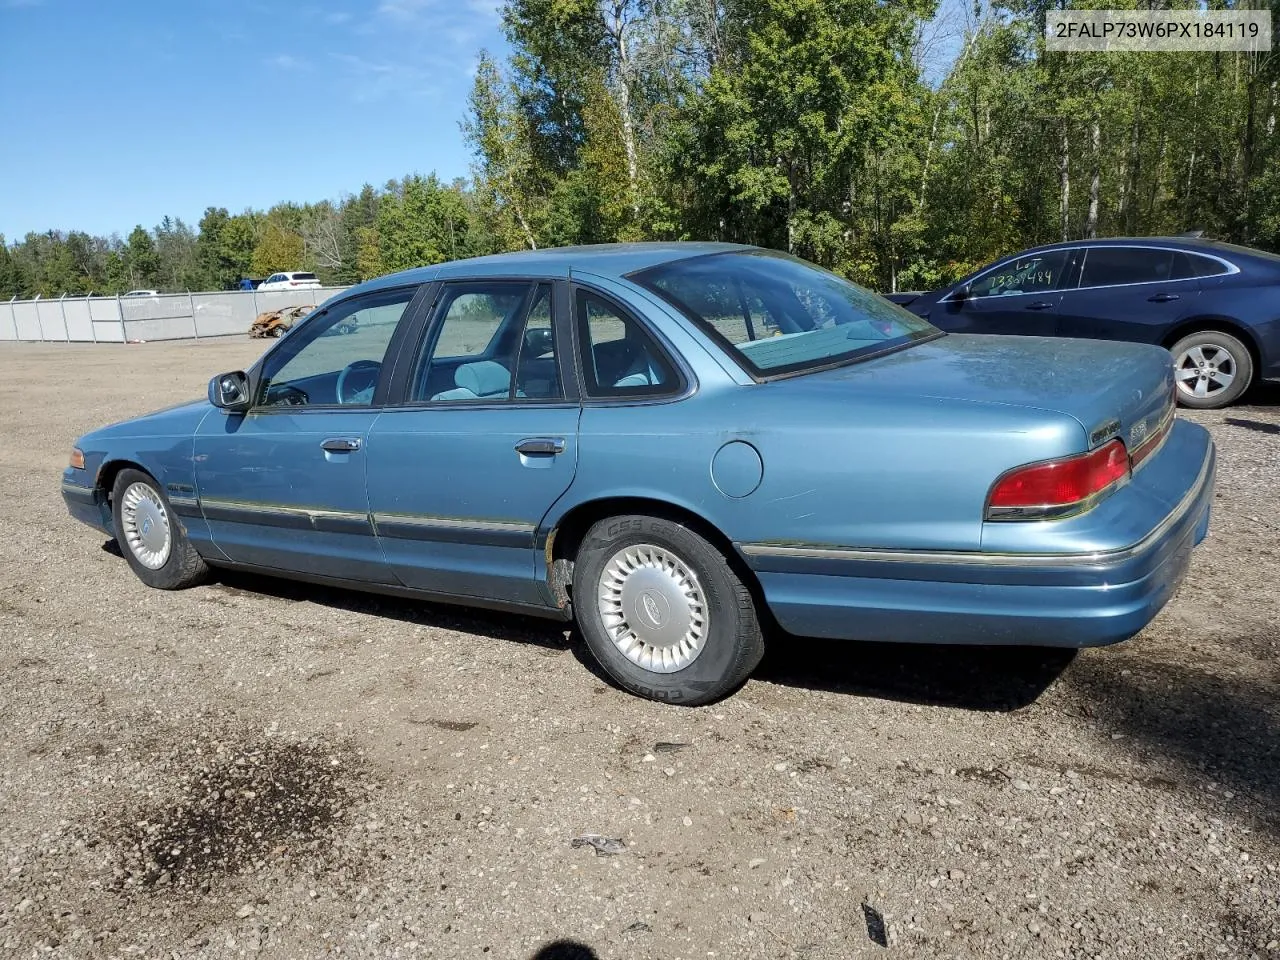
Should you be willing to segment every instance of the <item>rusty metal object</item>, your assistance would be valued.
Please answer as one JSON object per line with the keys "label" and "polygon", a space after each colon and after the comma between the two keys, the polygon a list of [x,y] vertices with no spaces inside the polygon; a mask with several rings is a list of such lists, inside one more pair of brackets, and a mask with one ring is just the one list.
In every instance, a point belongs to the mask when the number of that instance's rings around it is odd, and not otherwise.
{"label": "rusty metal object", "polygon": [[293,326],[295,322],[304,317],[315,309],[315,305],[299,305],[265,312],[258,315],[248,331],[251,338],[262,338],[279,337]]}

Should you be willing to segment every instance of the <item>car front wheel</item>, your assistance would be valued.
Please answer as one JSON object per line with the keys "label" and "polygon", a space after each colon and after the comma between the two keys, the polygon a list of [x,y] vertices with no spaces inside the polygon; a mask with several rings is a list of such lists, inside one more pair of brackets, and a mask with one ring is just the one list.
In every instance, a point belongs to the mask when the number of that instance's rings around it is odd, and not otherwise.
{"label": "car front wheel", "polygon": [[124,469],[116,476],[112,496],[112,519],[118,545],[134,573],[147,585],[159,589],[180,589],[200,583],[208,575],[208,567],[191,544],[156,481],[146,473],[132,469]]}
{"label": "car front wheel", "polygon": [[720,550],[689,528],[668,520],[644,515],[610,517],[597,523],[587,532],[575,562],[573,598],[577,621],[590,650],[607,672],[625,689],[647,698],[685,705],[701,705],[723,697],[743,683],[764,655],[763,635],[752,595]]}
{"label": "car front wheel", "polygon": [[1212,409],[1224,407],[1234,402],[1245,392],[1253,379],[1253,360],[1248,348],[1237,338],[1226,333],[1214,330],[1205,330],[1188,335],[1177,342],[1171,349],[1175,362],[1175,375],[1179,402],[1186,407],[1201,409]]}

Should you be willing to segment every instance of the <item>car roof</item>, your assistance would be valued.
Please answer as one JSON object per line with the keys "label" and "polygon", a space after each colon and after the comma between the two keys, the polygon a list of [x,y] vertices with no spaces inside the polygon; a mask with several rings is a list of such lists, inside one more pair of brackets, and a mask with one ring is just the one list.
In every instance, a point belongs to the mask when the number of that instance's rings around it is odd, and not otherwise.
{"label": "car roof", "polygon": [[1174,236],[1147,236],[1143,237],[1118,237],[1085,239],[1052,243],[1030,248],[1017,255],[1047,252],[1061,249],[1117,246],[1121,247],[1138,246],[1159,247],[1204,253],[1221,258],[1225,256],[1254,256],[1263,257],[1270,256],[1263,251],[1198,237]]}
{"label": "car roof", "polygon": [[608,278],[618,278],[632,272],[665,263],[715,253],[752,250],[757,248],[730,243],[679,241],[585,245],[520,251],[467,259],[411,269],[369,280],[348,291],[354,293],[439,279],[497,276],[567,277],[574,269]]}

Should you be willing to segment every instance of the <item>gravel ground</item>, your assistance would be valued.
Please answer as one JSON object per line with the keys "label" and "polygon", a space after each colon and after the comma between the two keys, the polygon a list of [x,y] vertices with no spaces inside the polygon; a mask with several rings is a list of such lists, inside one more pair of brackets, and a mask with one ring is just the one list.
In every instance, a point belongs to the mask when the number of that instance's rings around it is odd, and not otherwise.
{"label": "gravel ground", "polygon": [[[264,345],[243,340],[119,346],[9,345],[0,348],[0,692],[0,956],[535,957],[1280,957],[1280,599],[1274,586],[1280,567],[1280,393],[1222,413],[1196,414],[1220,444],[1219,492],[1212,529],[1180,594],[1142,635],[1117,647],[1078,654],[875,646],[776,639],[755,678],[727,702],[695,710],[669,708],[625,695],[600,678],[576,637],[555,624],[234,576],[179,594],[145,589],[102,536],[68,519],[57,486],[70,442],[84,430],[202,393],[209,374],[249,363]],[[624,841],[615,856],[570,841],[586,833]]]}

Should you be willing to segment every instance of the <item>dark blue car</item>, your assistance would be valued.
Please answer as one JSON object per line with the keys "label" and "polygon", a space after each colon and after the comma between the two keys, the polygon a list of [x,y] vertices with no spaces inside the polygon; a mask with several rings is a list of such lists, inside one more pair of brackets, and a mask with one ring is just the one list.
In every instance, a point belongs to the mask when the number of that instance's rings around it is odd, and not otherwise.
{"label": "dark blue car", "polygon": [[1176,359],[1179,402],[1191,408],[1217,408],[1233,403],[1257,380],[1280,380],[1280,256],[1232,244],[1189,238],[1147,238],[1076,241],[1039,247],[996,262],[947,289],[935,292],[890,294],[889,298],[946,331],[1121,340],[1165,346]]}

